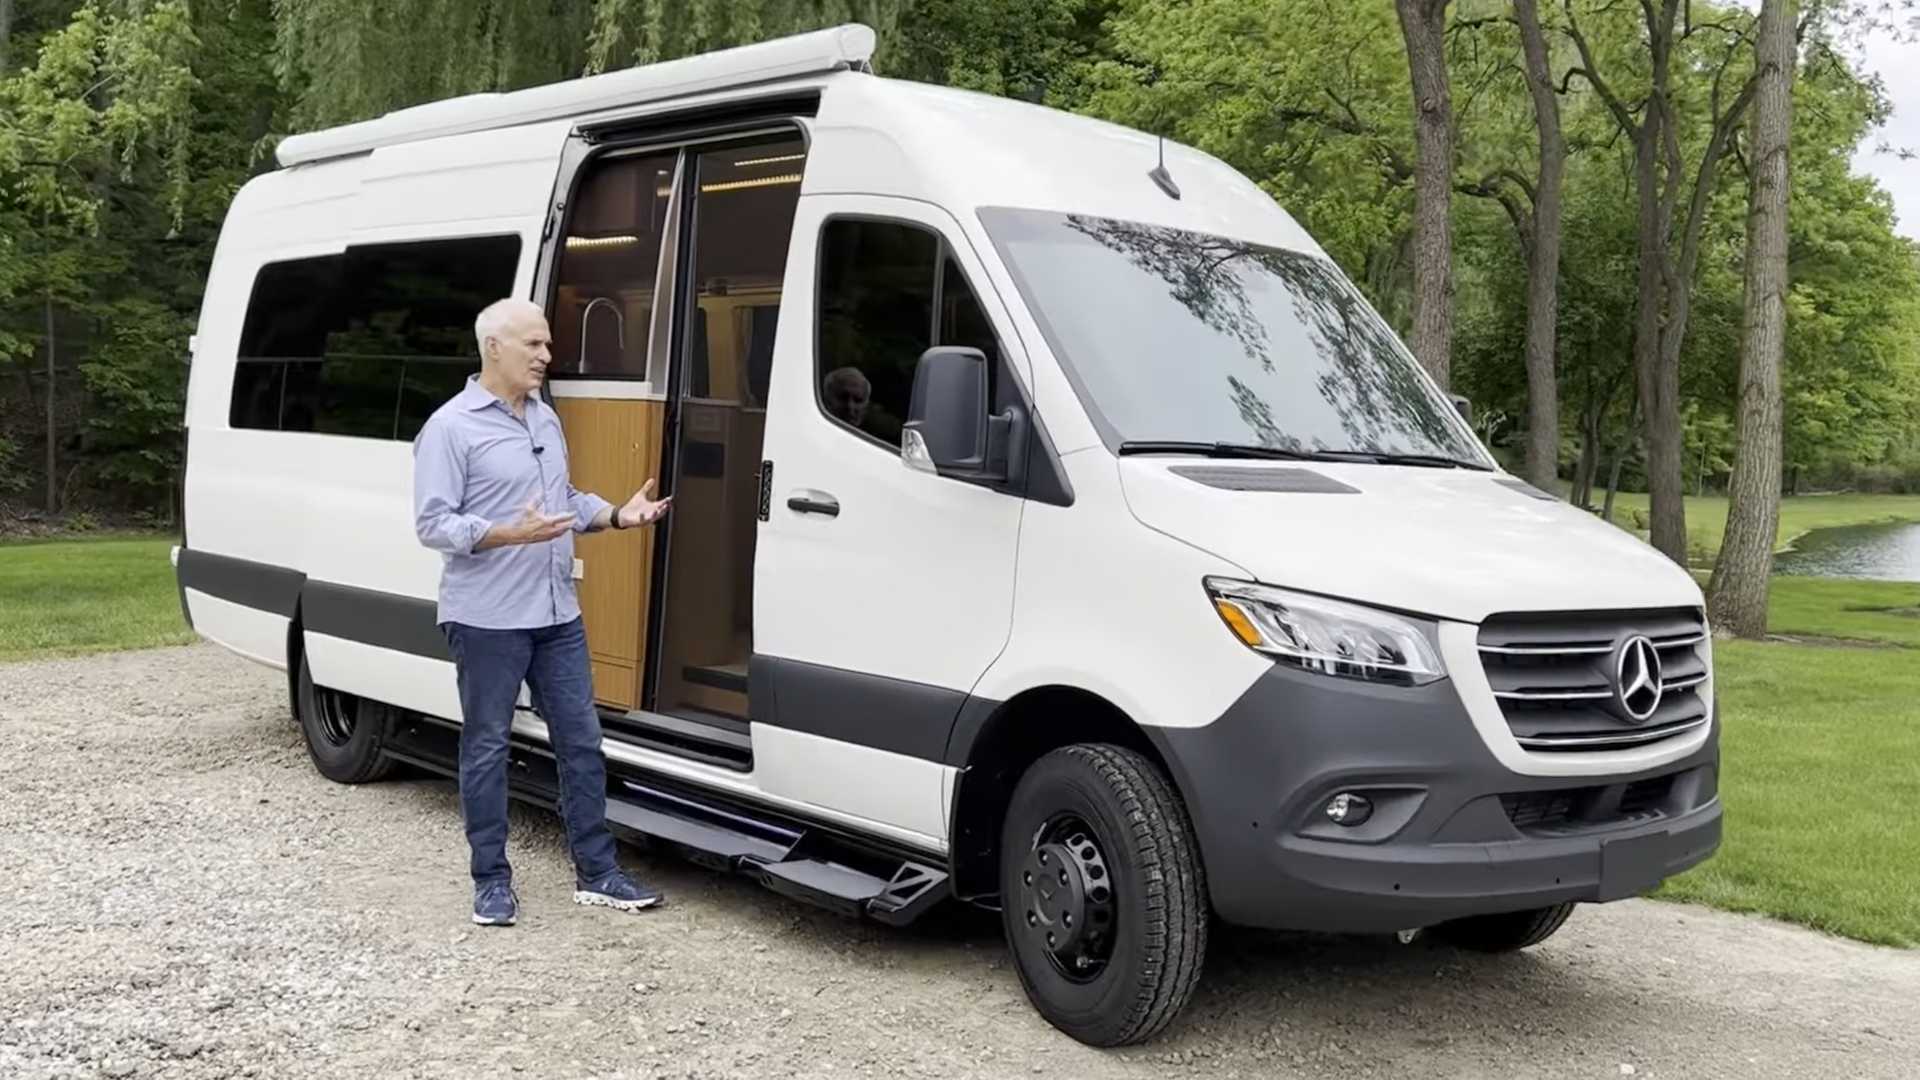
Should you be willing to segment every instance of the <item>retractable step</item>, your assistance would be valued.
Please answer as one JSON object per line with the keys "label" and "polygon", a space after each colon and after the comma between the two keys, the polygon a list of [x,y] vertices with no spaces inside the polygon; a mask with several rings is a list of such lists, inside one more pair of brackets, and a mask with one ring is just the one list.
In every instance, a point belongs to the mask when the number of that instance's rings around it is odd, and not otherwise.
{"label": "retractable step", "polygon": [[[949,894],[947,872],[937,857],[916,855],[707,790],[697,790],[623,763],[608,761],[610,784],[606,806],[608,825],[618,833],[666,846],[699,865],[746,875],[773,891],[832,910],[893,925],[909,924]],[[391,724],[383,753],[445,776],[458,774],[459,725],[450,721],[409,714]],[[508,774],[513,797],[553,810],[558,800],[558,779],[550,749],[517,733],[510,737]]]}
{"label": "retractable step", "polygon": [[745,874],[773,891],[847,915],[869,917],[893,925],[905,925],[926,912],[946,894],[947,871],[931,863],[863,847],[815,827],[776,815],[761,815],[742,805],[727,804],[622,778],[608,798],[608,820],[615,828],[671,845],[695,863]]}

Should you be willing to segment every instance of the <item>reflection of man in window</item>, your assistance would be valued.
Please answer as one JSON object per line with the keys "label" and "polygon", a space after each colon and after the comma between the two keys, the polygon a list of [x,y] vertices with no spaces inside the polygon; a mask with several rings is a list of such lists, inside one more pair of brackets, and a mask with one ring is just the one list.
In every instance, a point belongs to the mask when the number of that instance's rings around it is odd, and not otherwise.
{"label": "reflection of man in window", "polygon": [[823,380],[822,395],[824,405],[829,414],[847,424],[892,445],[898,445],[901,428],[899,420],[873,401],[871,382],[858,367],[846,366],[830,371]]}

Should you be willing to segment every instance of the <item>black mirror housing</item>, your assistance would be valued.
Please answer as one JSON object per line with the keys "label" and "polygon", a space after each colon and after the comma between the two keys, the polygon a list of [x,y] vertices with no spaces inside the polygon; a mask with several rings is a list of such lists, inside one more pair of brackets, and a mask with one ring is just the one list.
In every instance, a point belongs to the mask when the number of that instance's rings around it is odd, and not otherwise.
{"label": "black mirror housing", "polygon": [[1470,426],[1473,422],[1472,407],[1470,400],[1466,396],[1459,394],[1449,394],[1454,407],[1459,414]]}
{"label": "black mirror housing", "polygon": [[1000,415],[990,414],[988,361],[981,349],[938,345],[924,352],[918,361],[903,435],[902,458],[911,466],[954,478],[978,481],[1007,481],[1017,468],[1012,456],[1024,433],[1024,412],[1015,407]]}

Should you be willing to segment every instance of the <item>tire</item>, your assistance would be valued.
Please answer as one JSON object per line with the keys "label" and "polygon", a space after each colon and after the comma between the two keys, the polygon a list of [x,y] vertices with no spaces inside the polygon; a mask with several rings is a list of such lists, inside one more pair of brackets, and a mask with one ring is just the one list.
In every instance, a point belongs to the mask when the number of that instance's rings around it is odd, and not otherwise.
{"label": "tire", "polygon": [[320,775],[339,783],[354,784],[378,781],[391,774],[395,763],[381,753],[387,734],[389,710],[386,706],[315,685],[304,651],[300,657],[297,687],[298,719],[313,763]]}
{"label": "tire", "polygon": [[[1164,1029],[1190,1000],[1202,972],[1210,913],[1198,849],[1184,804],[1156,766],[1138,752],[1106,744],[1076,744],[1046,754],[1029,769],[1015,788],[1002,831],[999,858],[1003,925],[1024,989],[1035,1008],[1055,1027],[1085,1044],[1107,1047],[1145,1041]],[[1064,919],[1075,908],[1083,912],[1077,934]],[[1048,896],[1055,874],[1064,874],[1068,883]],[[1047,944],[1049,932],[1060,947],[1077,941],[1065,954]],[[1026,875],[1037,872],[1049,875],[1031,886]]]}
{"label": "tire", "polygon": [[1471,951],[1494,953],[1515,952],[1541,943],[1558,931],[1571,914],[1574,904],[1566,903],[1537,909],[1469,917],[1441,923],[1431,928],[1430,932],[1437,940]]}

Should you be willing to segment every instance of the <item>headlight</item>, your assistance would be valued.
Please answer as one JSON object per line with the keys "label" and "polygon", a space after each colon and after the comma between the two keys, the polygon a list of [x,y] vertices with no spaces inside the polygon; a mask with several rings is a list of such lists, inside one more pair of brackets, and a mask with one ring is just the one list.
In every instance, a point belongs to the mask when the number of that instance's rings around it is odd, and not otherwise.
{"label": "headlight", "polygon": [[1306,670],[1373,681],[1413,686],[1443,678],[1444,669],[1427,637],[1411,622],[1389,613],[1356,605],[1244,582],[1210,577],[1203,582],[1220,616],[1235,636],[1250,648]]}

